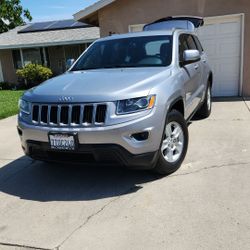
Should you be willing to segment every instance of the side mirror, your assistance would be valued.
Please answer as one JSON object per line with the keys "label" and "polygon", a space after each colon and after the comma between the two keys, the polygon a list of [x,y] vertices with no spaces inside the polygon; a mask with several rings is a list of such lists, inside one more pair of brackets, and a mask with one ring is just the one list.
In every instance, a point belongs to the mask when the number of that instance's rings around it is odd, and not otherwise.
{"label": "side mirror", "polygon": [[67,59],[66,64],[66,69],[67,71],[70,67],[71,69],[72,64],[73,65],[75,61],[75,59]]}
{"label": "side mirror", "polygon": [[184,59],[184,64],[187,64],[196,62],[200,60],[201,59],[200,52],[197,50],[185,50],[184,53],[183,57]]}

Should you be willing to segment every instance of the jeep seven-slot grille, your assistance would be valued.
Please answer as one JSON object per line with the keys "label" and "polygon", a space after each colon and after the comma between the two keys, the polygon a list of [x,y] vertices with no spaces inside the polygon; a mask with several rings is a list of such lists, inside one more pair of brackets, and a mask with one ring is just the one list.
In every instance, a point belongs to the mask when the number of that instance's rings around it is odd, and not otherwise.
{"label": "jeep seven-slot grille", "polygon": [[53,126],[84,126],[97,125],[101,125],[105,123],[107,108],[107,104],[87,104],[83,105],[79,104],[71,105],[58,105],[50,104],[52,105],[42,104],[34,104],[32,107],[32,122],[36,124],[46,125]]}

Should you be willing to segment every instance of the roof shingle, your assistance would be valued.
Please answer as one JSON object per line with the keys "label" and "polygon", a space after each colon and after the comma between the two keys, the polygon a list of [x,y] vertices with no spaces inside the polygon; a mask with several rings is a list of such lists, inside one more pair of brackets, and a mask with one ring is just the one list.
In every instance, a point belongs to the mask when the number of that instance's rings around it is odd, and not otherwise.
{"label": "roof shingle", "polygon": [[71,29],[60,30],[48,31],[37,32],[25,33],[19,33],[17,32],[29,26],[27,25],[23,26],[20,26],[16,28],[5,33],[0,34],[0,49],[23,48],[50,46],[62,45],[73,44],[77,44],[87,42],[92,42],[100,37],[99,27],[91,27]]}

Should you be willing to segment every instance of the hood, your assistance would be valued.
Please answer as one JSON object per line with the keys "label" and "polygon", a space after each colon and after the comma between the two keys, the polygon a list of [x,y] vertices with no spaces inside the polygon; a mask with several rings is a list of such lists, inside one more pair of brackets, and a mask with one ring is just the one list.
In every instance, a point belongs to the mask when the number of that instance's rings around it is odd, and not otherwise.
{"label": "hood", "polygon": [[53,78],[34,88],[28,91],[24,95],[24,99],[33,102],[58,103],[60,97],[72,97],[72,103],[81,102],[98,102],[115,101],[134,97],[147,96],[154,85],[170,76],[171,70],[167,68],[140,68],[118,69],[109,69],[91,70],[75,72],[69,72],[57,77]]}

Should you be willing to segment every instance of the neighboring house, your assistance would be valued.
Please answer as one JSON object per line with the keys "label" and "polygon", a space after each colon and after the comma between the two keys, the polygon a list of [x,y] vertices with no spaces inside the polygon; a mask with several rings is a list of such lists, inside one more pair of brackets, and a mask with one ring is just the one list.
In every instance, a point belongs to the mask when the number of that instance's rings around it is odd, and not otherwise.
{"label": "neighboring house", "polygon": [[50,67],[54,75],[58,75],[66,71],[66,59],[77,59],[82,52],[95,40],[99,38],[99,28],[83,23],[76,22],[75,20],[59,20],[61,21],[40,22],[18,27],[5,33],[0,34],[0,82],[4,81],[12,83],[17,83],[16,70],[21,68],[29,63],[41,64]]}
{"label": "neighboring house", "polygon": [[115,33],[124,33],[129,31],[133,32],[142,30],[143,25],[164,17],[178,15],[184,15],[201,16],[205,17],[205,26],[198,31],[198,33],[208,54],[210,63],[213,69],[214,75],[214,81],[213,94],[216,96],[250,96],[250,34],[248,31],[250,28],[250,1],[244,0],[177,0],[114,0],[102,0],[80,11],[74,15],[75,20],[98,26],[100,27],[101,36],[105,36]]}

